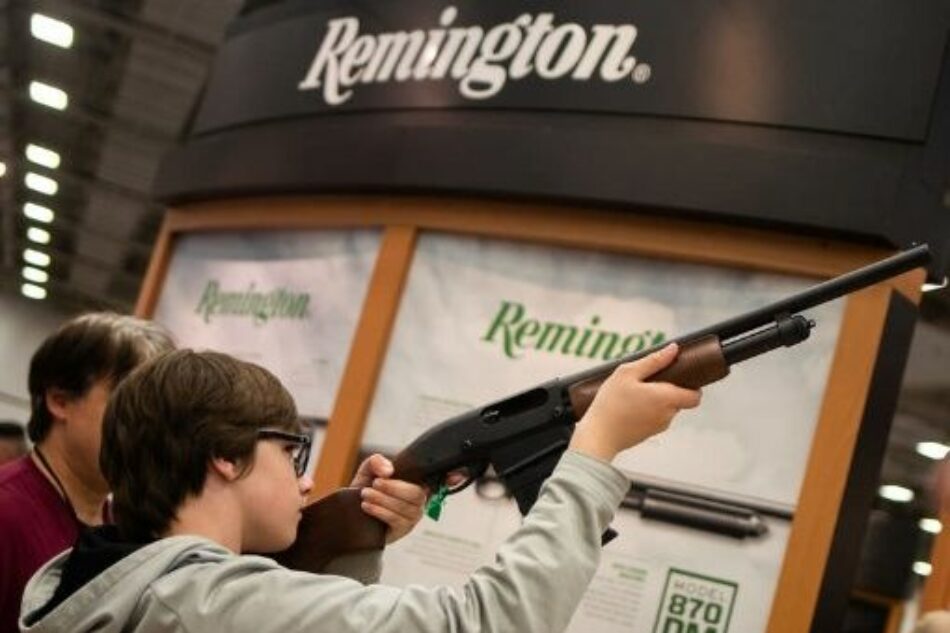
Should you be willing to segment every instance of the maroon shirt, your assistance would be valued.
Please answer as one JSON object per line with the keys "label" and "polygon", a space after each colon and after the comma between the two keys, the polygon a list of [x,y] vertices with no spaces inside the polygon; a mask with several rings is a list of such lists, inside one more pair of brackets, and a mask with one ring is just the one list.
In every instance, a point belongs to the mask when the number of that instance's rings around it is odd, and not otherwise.
{"label": "maroon shirt", "polygon": [[17,625],[22,595],[28,580],[43,564],[73,545],[82,526],[58,492],[28,455],[0,467],[0,633],[14,633],[18,631]]}

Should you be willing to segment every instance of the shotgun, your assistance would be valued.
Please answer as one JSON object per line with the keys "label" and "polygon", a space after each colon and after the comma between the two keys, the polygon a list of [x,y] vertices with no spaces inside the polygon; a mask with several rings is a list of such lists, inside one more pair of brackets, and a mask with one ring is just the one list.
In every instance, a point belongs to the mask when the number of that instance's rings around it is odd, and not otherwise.
{"label": "shotgun", "polygon": [[[554,379],[533,388],[448,419],[426,431],[393,458],[394,478],[421,484],[435,493],[429,503],[430,515],[436,518],[446,495],[457,493],[483,475],[490,465],[514,497],[521,513],[526,514],[536,501],[542,484],[554,469],[571,438],[575,424],[583,417],[602,383],[617,366],[651,354],[661,346],[616,359],[568,377]],[[672,364],[648,380],[668,382],[695,390],[727,377],[731,366],[779,347],[790,347],[807,339],[815,323],[798,313],[927,264],[931,255],[925,243],[814,286],[798,294],[678,338],[679,354]],[[281,564],[296,569],[318,572],[332,559],[344,554],[383,549],[385,542],[386,525],[361,511],[359,488],[344,488],[306,507],[299,525],[297,539],[290,549],[275,556]],[[465,482],[450,489],[445,485],[449,473],[465,473]],[[609,529],[601,539],[605,544],[616,534]]]}

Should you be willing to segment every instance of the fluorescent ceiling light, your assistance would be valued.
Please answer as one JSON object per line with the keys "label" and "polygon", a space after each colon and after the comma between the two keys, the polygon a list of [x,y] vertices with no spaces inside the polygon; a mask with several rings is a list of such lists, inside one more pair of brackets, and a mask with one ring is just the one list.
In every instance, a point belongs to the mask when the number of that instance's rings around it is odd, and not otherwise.
{"label": "fluorescent ceiling light", "polygon": [[55,195],[58,190],[58,183],[51,178],[33,172],[29,172],[24,176],[24,181],[27,187],[38,192],[49,195]]}
{"label": "fluorescent ceiling light", "polygon": [[31,32],[34,37],[45,42],[64,48],[70,48],[73,42],[74,30],[68,23],[39,13],[33,13],[31,19]]}
{"label": "fluorescent ceiling light", "polygon": [[40,286],[30,283],[23,283],[21,286],[21,293],[25,296],[34,299],[45,299],[47,295],[46,289]]}
{"label": "fluorescent ceiling light", "polygon": [[30,143],[26,146],[25,153],[28,160],[45,167],[52,169],[58,168],[61,162],[61,157],[57,152],[35,144]]}
{"label": "fluorescent ceiling light", "polygon": [[49,278],[49,274],[43,270],[29,266],[24,266],[22,269],[22,277],[28,281],[38,283],[46,283]]}
{"label": "fluorescent ceiling light", "polygon": [[51,236],[49,232],[44,229],[36,227],[28,227],[26,235],[28,240],[41,244],[47,244],[50,242]]}
{"label": "fluorescent ceiling light", "polygon": [[7,168],[5,163],[1,161],[0,162],[0,177],[3,177],[6,173]]}
{"label": "fluorescent ceiling light", "polygon": [[46,267],[50,264],[51,260],[50,256],[46,253],[41,251],[29,248],[23,250],[23,257],[24,261],[35,266]]}
{"label": "fluorescent ceiling light", "polygon": [[55,215],[52,209],[30,202],[28,202],[23,205],[23,213],[25,217],[35,221],[48,224],[52,222]]}
{"label": "fluorescent ceiling light", "polygon": [[929,576],[932,570],[931,564],[923,561],[916,561],[913,565],[913,571],[917,574],[923,576]]}
{"label": "fluorescent ceiling light", "polygon": [[884,498],[892,501],[904,503],[911,502],[914,498],[914,492],[910,489],[905,487],[894,485],[884,485],[879,488],[879,495]]}
{"label": "fluorescent ceiling light", "polygon": [[934,460],[941,460],[945,458],[950,450],[950,446],[937,442],[919,442],[916,446],[917,453]]}
{"label": "fluorescent ceiling light", "polygon": [[921,518],[918,524],[921,530],[933,534],[939,534],[942,529],[942,523],[938,519],[932,518]]}
{"label": "fluorescent ceiling light", "polygon": [[33,101],[57,110],[64,110],[68,104],[68,96],[66,92],[54,86],[38,81],[30,81],[29,91],[30,97]]}

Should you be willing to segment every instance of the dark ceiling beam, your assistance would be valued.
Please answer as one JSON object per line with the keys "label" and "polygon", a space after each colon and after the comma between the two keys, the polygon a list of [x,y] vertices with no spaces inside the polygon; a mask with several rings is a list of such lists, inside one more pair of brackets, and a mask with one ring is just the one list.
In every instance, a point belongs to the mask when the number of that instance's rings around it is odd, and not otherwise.
{"label": "dark ceiling beam", "polygon": [[90,23],[122,33],[130,38],[181,51],[189,55],[202,57],[210,60],[217,48],[217,42],[202,40],[135,17],[106,11],[87,0],[33,0],[33,6],[40,11],[45,10],[53,16],[66,17],[81,22]]}
{"label": "dark ceiling beam", "polygon": [[121,245],[121,250],[146,258],[150,257],[152,250],[152,245],[129,237],[114,234],[92,227],[88,224],[71,220],[57,216],[53,223],[49,225],[34,223],[24,217],[24,221],[49,231],[53,234],[67,234],[80,237],[85,236]]}
{"label": "dark ceiling beam", "polygon": [[0,94],[0,100],[3,104],[4,117],[0,124],[0,157],[7,165],[6,175],[0,179],[0,254],[0,266],[15,266],[16,257],[14,236],[15,228],[14,204],[15,188],[13,180],[16,170],[11,160],[14,150],[13,146],[10,114],[14,105],[6,89],[12,80],[9,66],[13,60],[13,52],[8,27],[11,10],[8,0],[0,0],[0,28],[2,35],[0,42],[0,63],[3,67],[0,77],[0,91],[7,94]]}
{"label": "dark ceiling beam", "polygon": [[114,277],[137,286],[141,283],[141,274],[135,274],[122,269],[121,264],[77,253],[72,253],[46,245],[40,245],[28,242],[20,236],[16,236],[16,269],[23,265],[21,253],[24,248],[32,248],[40,250],[49,254],[53,260],[52,269],[65,264],[69,267],[75,264],[107,272]]}
{"label": "dark ceiling beam", "polygon": [[[73,283],[69,283],[52,278],[46,283],[42,285],[48,289],[48,295],[46,300],[65,308],[69,311],[74,312],[105,310],[110,310],[122,313],[131,313],[134,303],[119,301],[112,297],[104,296],[89,289],[80,287]],[[8,293],[20,294],[21,281],[19,270],[15,268],[11,269],[3,267],[0,277],[0,288]]]}
{"label": "dark ceiling beam", "polygon": [[[14,90],[14,95],[10,98],[11,102],[15,99],[22,106],[29,108],[43,108],[45,113],[73,120],[79,123],[92,125],[104,129],[109,129],[140,138],[149,142],[167,145],[177,140],[177,135],[156,127],[142,120],[114,117],[98,113],[71,102],[65,110],[55,110],[34,102],[30,98],[25,85],[22,90]],[[70,93],[68,84],[58,86]]]}
{"label": "dark ceiling beam", "polygon": [[[131,201],[144,206],[148,212],[159,213],[164,212],[164,207],[156,202],[146,193],[103,179],[87,174],[75,172],[61,168],[51,170],[29,162],[20,156],[14,155],[9,162],[14,164],[20,174],[30,171],[47,176],[55,180],[88,190],[96,190],[126,198]],[[37,204],[44,204],[41,200],[37,199]],[[55,205],[54,201],[49,203]],[[43,194],[38,194],[41,198]]]}
{"label": "dark ceiling beam", "polygon": [[2,251],[2,259],[0,265],[9,266],[13,265],[16,260],[15,247],[15,207],[13,189],[9,184],[8,179],[10,172],[8,167],[7,176],[0,178],[0,221],[0,236],[2,240],[0,247]]}

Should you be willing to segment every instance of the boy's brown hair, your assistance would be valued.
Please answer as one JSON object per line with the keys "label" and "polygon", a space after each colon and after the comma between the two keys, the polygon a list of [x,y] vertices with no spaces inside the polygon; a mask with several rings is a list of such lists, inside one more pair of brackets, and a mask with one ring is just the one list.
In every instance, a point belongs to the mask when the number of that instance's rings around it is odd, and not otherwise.
{"label": "boy's brown hair", "polygon": [[143,542],[158,537],[167,530],[186,496],[201,494],[210,461],[217,457],[241,464],[245,470],[251,466],[259,429],[271,426],[297,432],[299,425],[294,400],[276,377],[264,368],[221,353],[183,349],[164,355],[137,368],[114,389],[104,415],[100,468],[113,492],[113,515],[123,537]]}
{"label": "boy's brown hair", "polygon": [[142,362],[175,348],[170,334],[157,324],[130,316],[107,312],[85,314],[68,321],[42,343],[31,359],[28,382],[31,399],[31,414],[27,427],[30,439],[35,443],[41,442],[49,433],[53,420],[45,403],[48,389],[60,389],[72,398],[82,398],[97,380],[108,378],[115,384]]}

